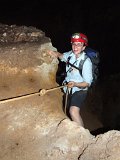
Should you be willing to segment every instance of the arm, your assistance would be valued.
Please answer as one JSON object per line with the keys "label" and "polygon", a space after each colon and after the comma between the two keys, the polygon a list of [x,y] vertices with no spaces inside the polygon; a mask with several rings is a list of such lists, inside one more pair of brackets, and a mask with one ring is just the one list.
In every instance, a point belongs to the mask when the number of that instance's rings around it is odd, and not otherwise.
{"label": "arm", "polygon": [[74,87],[83,88],[89,87],[89,83],[85,82],[76,82],[72,81],[68,83],[68,87],[70,88]]}

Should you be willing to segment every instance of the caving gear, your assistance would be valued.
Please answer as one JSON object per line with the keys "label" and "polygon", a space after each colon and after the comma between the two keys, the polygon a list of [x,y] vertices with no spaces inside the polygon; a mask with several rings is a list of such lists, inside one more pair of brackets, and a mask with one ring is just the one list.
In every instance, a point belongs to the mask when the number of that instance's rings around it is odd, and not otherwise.
{"label": "caving gear", "polygon": [[39,91],[27,94],[21,95],[15,97],[5,98],[7,99],[2,99],[0,100],[0,104],[3,104],[9,102],[18,100],[26,98],[37,95],[42,96],[49,92],[59,89],[60,89],[66,86],[67,88],[67,84],[63,84],[65,85],[54,87],[55,88],[45,89],[40,89]]}
{"label": "caving gear", "polygon": [[90,59],[92,63],[92,72],[93,80],[91,86],[93,86],[97,81],[99,74],[99,63],[100,61],[99,52],[95,50],[90,48],[91,47],[86,47],[84,51],[86,54],[85,53],[85,58],[79,62],[79,67],[77,67],[74,65],[76,62],[76,61],[73,63],[68,62],[70,61],[71,56],[69,56],[66,62],[66,65],[69,66],[69,65],[71,66],[68,71],[66,72],[67,71],[63,71],[61,74],[61,76],[65,77],[64,78],[64,80],[67,75],[67,72],[68,72],[73,68],[71,67],[77,68],[75,69],[79,70],[79,72],[81,75],[82,77],[82,71],[83,65],[86,59],[89,58],[90,58]]}
{"label": "caving gear", "polygon": [[71,43],[78,42],[82,42],[86,45],[84,46],[88,46],[88,39],[86,35],[82,33],[74,33],[71,38]]}
{"label": "caving gear", "polygon": [[99,63],[100,61],[99,52],[95,50],[88,47],[85,47],[87,48],[83,51],[87,54],[85,54],[85,59],[80,61],[79,68],[81,76],[82,74],[82,68],[85,61],[88,57],[89,57],[92,63],[92,72],[93,80],[91,86],[93,86],[97,81],[99,74]]}

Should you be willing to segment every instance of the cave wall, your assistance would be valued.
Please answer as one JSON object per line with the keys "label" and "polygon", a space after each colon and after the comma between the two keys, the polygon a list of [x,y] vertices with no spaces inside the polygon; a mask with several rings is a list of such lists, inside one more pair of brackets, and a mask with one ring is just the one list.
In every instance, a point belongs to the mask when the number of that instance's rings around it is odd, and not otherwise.
{"label": "cave wall", "polygon": [[20,27],[16,26],[10,26],[5,25],[1,26],[2,30],[0,31],[2,39],[0,46],[0,77],[1,75],[0,84],[0,122],[0,159],[3,160],[40,160],[38,159],[47,160],[51,160],[55,159],[64,160],[84,160],[111,159],[117,160],[120,156],[119,143],[120,139],[120,135],[119,131],[112,130],[108,132],[103,135],[99,135],[96,137],[90,134],[89,130],[79,126],[74,122],[71,121],[64,113],[62,107],[62,96],[63,94],[60,89],[47,93],[43,95],[34,95],[30,97],[15,99],[14,98],[10,101],[8,101],[10,97],[15,97],[31,93],[37,92],[41,89],[49,89],[59,86],[56,82],[56,73],[58,65],[58,60],[51,57],[46,53],[48,49],[56,50],[52,45],[50,39],[41,31],[34,28],[28,28],[24,26]]}

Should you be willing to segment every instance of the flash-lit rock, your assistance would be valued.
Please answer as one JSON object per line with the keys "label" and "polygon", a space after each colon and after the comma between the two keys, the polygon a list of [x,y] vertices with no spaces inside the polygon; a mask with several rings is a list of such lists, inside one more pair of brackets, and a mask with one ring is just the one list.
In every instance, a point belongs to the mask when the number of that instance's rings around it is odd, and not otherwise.
{"label": "flash-lit rock", "polygon": [[60,89],[44,93],[43,95],[33,95],[29,97],[22,98],[19,96],[39,92],[39,90],[45,91],[58,86],[56,82],[56,73],[58,66],[58,60],[52,58],[47,54],[47,50],[57,50],[52,45],[50,39],[41,31],[32,27],[21,26],[19,27],[14,25],[10,26],[1,24],[0,27],[0,88],[0,100],[7,99],[11,97],[20,97],[4,103],[0,102],[0,160],[73,160],[95,160],[102,159],[117,160],[120,156],[119,144],[120,139],[120,135],[119,131],[110,131],[106,134],[95,137],[91,135],[88,129],[84,129],[73,122],[64,114],[62,107],[62,96],[63,94]]}

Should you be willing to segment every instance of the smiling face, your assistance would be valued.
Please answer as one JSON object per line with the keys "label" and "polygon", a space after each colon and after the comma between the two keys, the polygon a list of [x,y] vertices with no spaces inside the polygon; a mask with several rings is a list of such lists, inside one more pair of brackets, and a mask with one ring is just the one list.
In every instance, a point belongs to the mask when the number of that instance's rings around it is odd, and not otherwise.
{"label": "smiling face", "polygon": [[84,43],[82,42],[76,42],[72,43],[72,49],[73,53],[77,56],[85,49]]}

